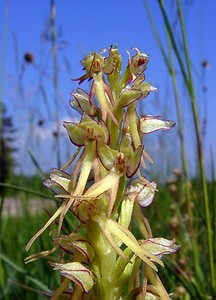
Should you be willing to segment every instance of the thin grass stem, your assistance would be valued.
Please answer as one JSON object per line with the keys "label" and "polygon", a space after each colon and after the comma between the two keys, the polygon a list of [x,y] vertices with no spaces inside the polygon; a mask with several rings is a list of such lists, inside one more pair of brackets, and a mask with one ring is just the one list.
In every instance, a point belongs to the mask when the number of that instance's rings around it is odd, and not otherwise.
{"label": "thin grass stem", "polygon": [[9,189],[14,189],[14,190],[23,192],[31,194],[37,196],[48,199],[53,201],[57,201],[56,200],[53,196],[50,196],[47,194],[37,191],[34,189],[27,188],[22,186],[19,186],[7,183],[0,183],[0,187],[5,187]]}
{"label": "thin grass stem", "polygon": [[55,0],[50,0],[50,23],[51,41],[51,45],[52,49],[51,49],[53,64],[53,75],[52,79],[54,88],[54,93],[55,113],[56,131],[55,137],[56,145],[57,164],[60,169],[61,164],[60,155],[60,143],[59,139],[60,135],[60,131],[59,112],[59,105],[58,96],[59,92],[58,79],[58,73],[57,56],[56,35],[55,25],[56,17],[56,13]]}

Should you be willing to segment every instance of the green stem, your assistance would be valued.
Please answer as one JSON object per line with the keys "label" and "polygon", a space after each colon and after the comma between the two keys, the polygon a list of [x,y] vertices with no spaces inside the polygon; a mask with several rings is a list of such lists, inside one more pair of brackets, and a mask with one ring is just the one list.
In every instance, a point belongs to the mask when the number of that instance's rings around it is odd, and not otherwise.
{"label": "green stem", "polygon": [[104,238],[99,226],[96,222],[90,220],[87,224],[87,235],[90,242],[94,249],[95,255],[94,259],[91,262],[92,266],[92,270],[96,270],[96,283],[95,287],[96,299],[111,300],[115,299],[114,295],[115,291],[114,287],[116,282],[113,282],[113,278],[115,270],[116,260],[116,254],[110,245]]}
{"label": "green stem", "polygon": [[110,147],[114,149],[118,149],[118,143],[120,134],[121,122],[123,117],[123,113],[124,111],[122,106],[118,103],[117,103],[114,110],[114,115],[118,123],[118,125],[111,121],[113,120],[109,119],[108,118],[108,122],[107,122],[109,130],[112,133],[110,137]]}

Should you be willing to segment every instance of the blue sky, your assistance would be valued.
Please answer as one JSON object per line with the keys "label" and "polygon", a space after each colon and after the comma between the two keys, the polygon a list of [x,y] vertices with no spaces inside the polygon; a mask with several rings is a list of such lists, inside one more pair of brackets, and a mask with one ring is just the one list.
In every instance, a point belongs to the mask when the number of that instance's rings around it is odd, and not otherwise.
{"label": "blue sky", "polygon": [[[14,121],[19,130],[17,134],[20,148],[17,158],[21,165],[17,171],[34,172],[34,167],[28,153],[28,149],[35,156],[44,171],[56,165],[55,154],[55,145],[52,139],[52,133],[56,126],[56,109],[60,124],[63,120],[74,120],[78,117],[70,109],[68,104],[71,92],[78,85],[69,79],[82,75],[80,60],[91,51],[96,51],[117,43],[122,54],[126,66],[127,59],[126,50],[136,46],[150,55],[150,60],[146,74],[146,79],[159,89],[158,95],[151,95],[142,106],[144,113],[163,116],[176,121],[176,116],[170,80],[153,35],[142,0],[103,0],[88,1],[56,0],[56,19],[58,54],[58,79],[59,89],[57,109],[54,103],[55,93],[52,82],[53,71],[52,66],[52,56],[50,52],[50,42],[41,38],[47,27],[50,11],[50,1],[40,0],[31,1],[27,0],[1,0],[0,5],[0,26],[1,56],[5,53],[3,73],[3,79],[0,84],[3,100],[8,109],[8,113],[14,116]],[[216,24],[215,14],[216,4],[215,0],[195,0],[193,1],[182,1],[187,32],[189,50],[192,60],[199,113],[202,119],[205,114],[207,121],[207,129],[204,142],[205,156],[207,169],[210,169],[210,147],[216,156],[216,143],[215,136],[216,86],[215,82],[216,74],[216,58],[215,54],[216,44],[215,36]],[[196,165],[196,154],[194,146],[193,129],[188,100],[177,68],[181,93],[188,152],[191,169]],[[174,145],[177,149],[177,125],[174,130],[159,137],[163,141],[170,141],[171,149],[164,159],[164,166],[175,161],[177,151],[173,149]],[[163,22],[156,0],[152,0],[148,3],[161,38],[165,42],[165,34]],[[157,154],[159,150],[162,156],[165,152],[153,139],[148,147],[157,165]],[[62,158],[73,152],[63,134],[62,138]],[[26,52],[32,52],[36,67],[29,65],[23,64],[23,57]],[[167,10],[173,21],[175,16],[175,1],[165,1],[167,5]],[[201,64],[203,60],[208,60],[209,67],[203,75]],[[37,126],[39,120],[45,120],[42,129]],[[8,6],[8,15],[4,23],[5,6]],[[204,83],[208,89],[204,95],[202,90]],[[6,42],[4,43],[4,33]]]}

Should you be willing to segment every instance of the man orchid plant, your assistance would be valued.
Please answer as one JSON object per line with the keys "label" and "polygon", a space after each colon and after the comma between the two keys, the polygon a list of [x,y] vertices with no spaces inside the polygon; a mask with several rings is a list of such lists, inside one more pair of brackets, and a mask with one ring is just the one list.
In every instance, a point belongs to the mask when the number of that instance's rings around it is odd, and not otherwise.
{"label": "man orchid plant", "polygon": [[[85,74],[77,79],[80,85],[85,80],[92,80],[91,90],[89,94],[80,88],[75,89],[72,93],[73,98],[70,102],[71,107],[81,113],[81,119],[79,123],[69,122],[63,122],[71,143],[77,147],[75,154],[61,169],[51,169],[49,178],[43,182],[61,201],[59,207],[40,231],[31,240],[26,247],[27,251],[39,235],[58,219],[58,227],[57,234],[53,239],[54,247],[50,250],[29,256],[25,262],[32,261],[40,257],[57,254],[49,264],[62,275],[60,285],[55,291],[44,292],[50,299],[99,299],[103,300],[132,299],[161,299],[166,300],[170,298],[158,275],[157,264],[164,266],[162,259],[163,255],[173,253],[179,249],[174,240],[170,241],[163,238],[153,238],[149,223],[143,213],[143,207],[147,207],[152,203],[157,187],[156,183],[148,181],[143,175],[146,166],[145,160],[152,162],[151,158],[145,150],[142,141],[144,136],[158,130],[166,130],[171,128],[176,124],[172,121],[164,120],[157,116],[147,115],[140,117],[137,112],[137,103],[148,96],[150,92],[158,90],[145,80],[145,71],[150,57],[134,47],[135,55],[131,57],[128,51],[128,64],[122,75],[122,58],[116,46],[111,46],[107,52],[105,48],[98,53],[92,52],[81,61]],[[79,220],[78,227],[65,234],[64,221],[66,217]],[[143,239],[137,239],[131,230],[131,223],[135,223]],[[65,172],[74,160],[72,172]]]}

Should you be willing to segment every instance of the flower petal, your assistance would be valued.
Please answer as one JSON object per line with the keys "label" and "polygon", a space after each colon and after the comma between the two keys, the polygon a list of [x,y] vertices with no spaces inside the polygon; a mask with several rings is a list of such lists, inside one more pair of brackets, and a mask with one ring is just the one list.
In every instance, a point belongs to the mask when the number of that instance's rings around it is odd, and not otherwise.
{"label": "flower petal", "polygon": [[147,54],[140,52],[141,51],[137,48],[132,48],[132,50],[136,50],[137,53],[131,58],[130,63],[130,70],[134,75],[138,75],[142,74],[145,70],[149,61],[149,56]]}
{"label": "flower petal", "polygon": [[64,264],[50,262],[50,265],[54,267],[54,270],[56,270],[60,271],[61,275],[75,282],[81,286],[84,290],[86,292],[88,292],[93,286],[94,285],[93,276],[92,272],[87,268],[83,266],[80,262],[72,262]]}
{"label": "flower petal", "polygon": [[89,261],[94,258],[94,251],[92,247],[89,242],[85,238],[78,234],[71,234],[67,236],[62,236],[58,238],[53,239],[53,242],[58,245],[66,252],[70,254],[71,254],[74,252],[74,248],[75,249],[82,253],[85,258]]}
{"label": "flower petal", "polygon": [[160,119],[160,116],[155,116],[147,115],[141,118],[140,119],[140,131],[144,134],[145,134],[160,130],[166,130],[170,129],[175,126],[175,122],[168,120],[164,120]]}
{"label": "flower petal", "polygon": [[72,96],[73,96],[75,100],[72,100],[68,103],[70,103],[71,107],[75,109],[81,114],[85,113],[91,116],[97,115],[96,114],[98,110],[95,106],[91,106],[89,102],[89,95],[85,91],[80,88],[78,88],[72,92]]}
{"label": "flower petal", "polygon": [[[68,192],[66,193],[71,193],[72,189],[71,182],[71,176],[65,172],[59,169],[53,168],[52,168],[50,172],[50,179],[53,183],[53,185],[51,185],[49,180],[44,183],[50,185],[51,190],[55,189],[54,186],[54,184],[59,185],[59,187],[62,187],[64,191]],[[56,190],[57,192],[57,189]]]}
{"label": "flower petal", "polygon": [[151,182],[148,186],[148,184],[145,184],[138,179],[133,179],[135,180],[132,180],[126,192],[126,196],[136,201],[140,206],[145,207],[149,206],[152,202],[154,197],[157,185],[155,182]]}
{"label": "flower petal", "polygon": [[150,252],[155,255],[161,257],[166,254],[170,254],[176,252],[177,252],[180,247],[180,246],[175,244],[175,240],[168,240],[164,238],[151,238],[146,240],[140,241],[141,243],[141,247],[143,247]]}

